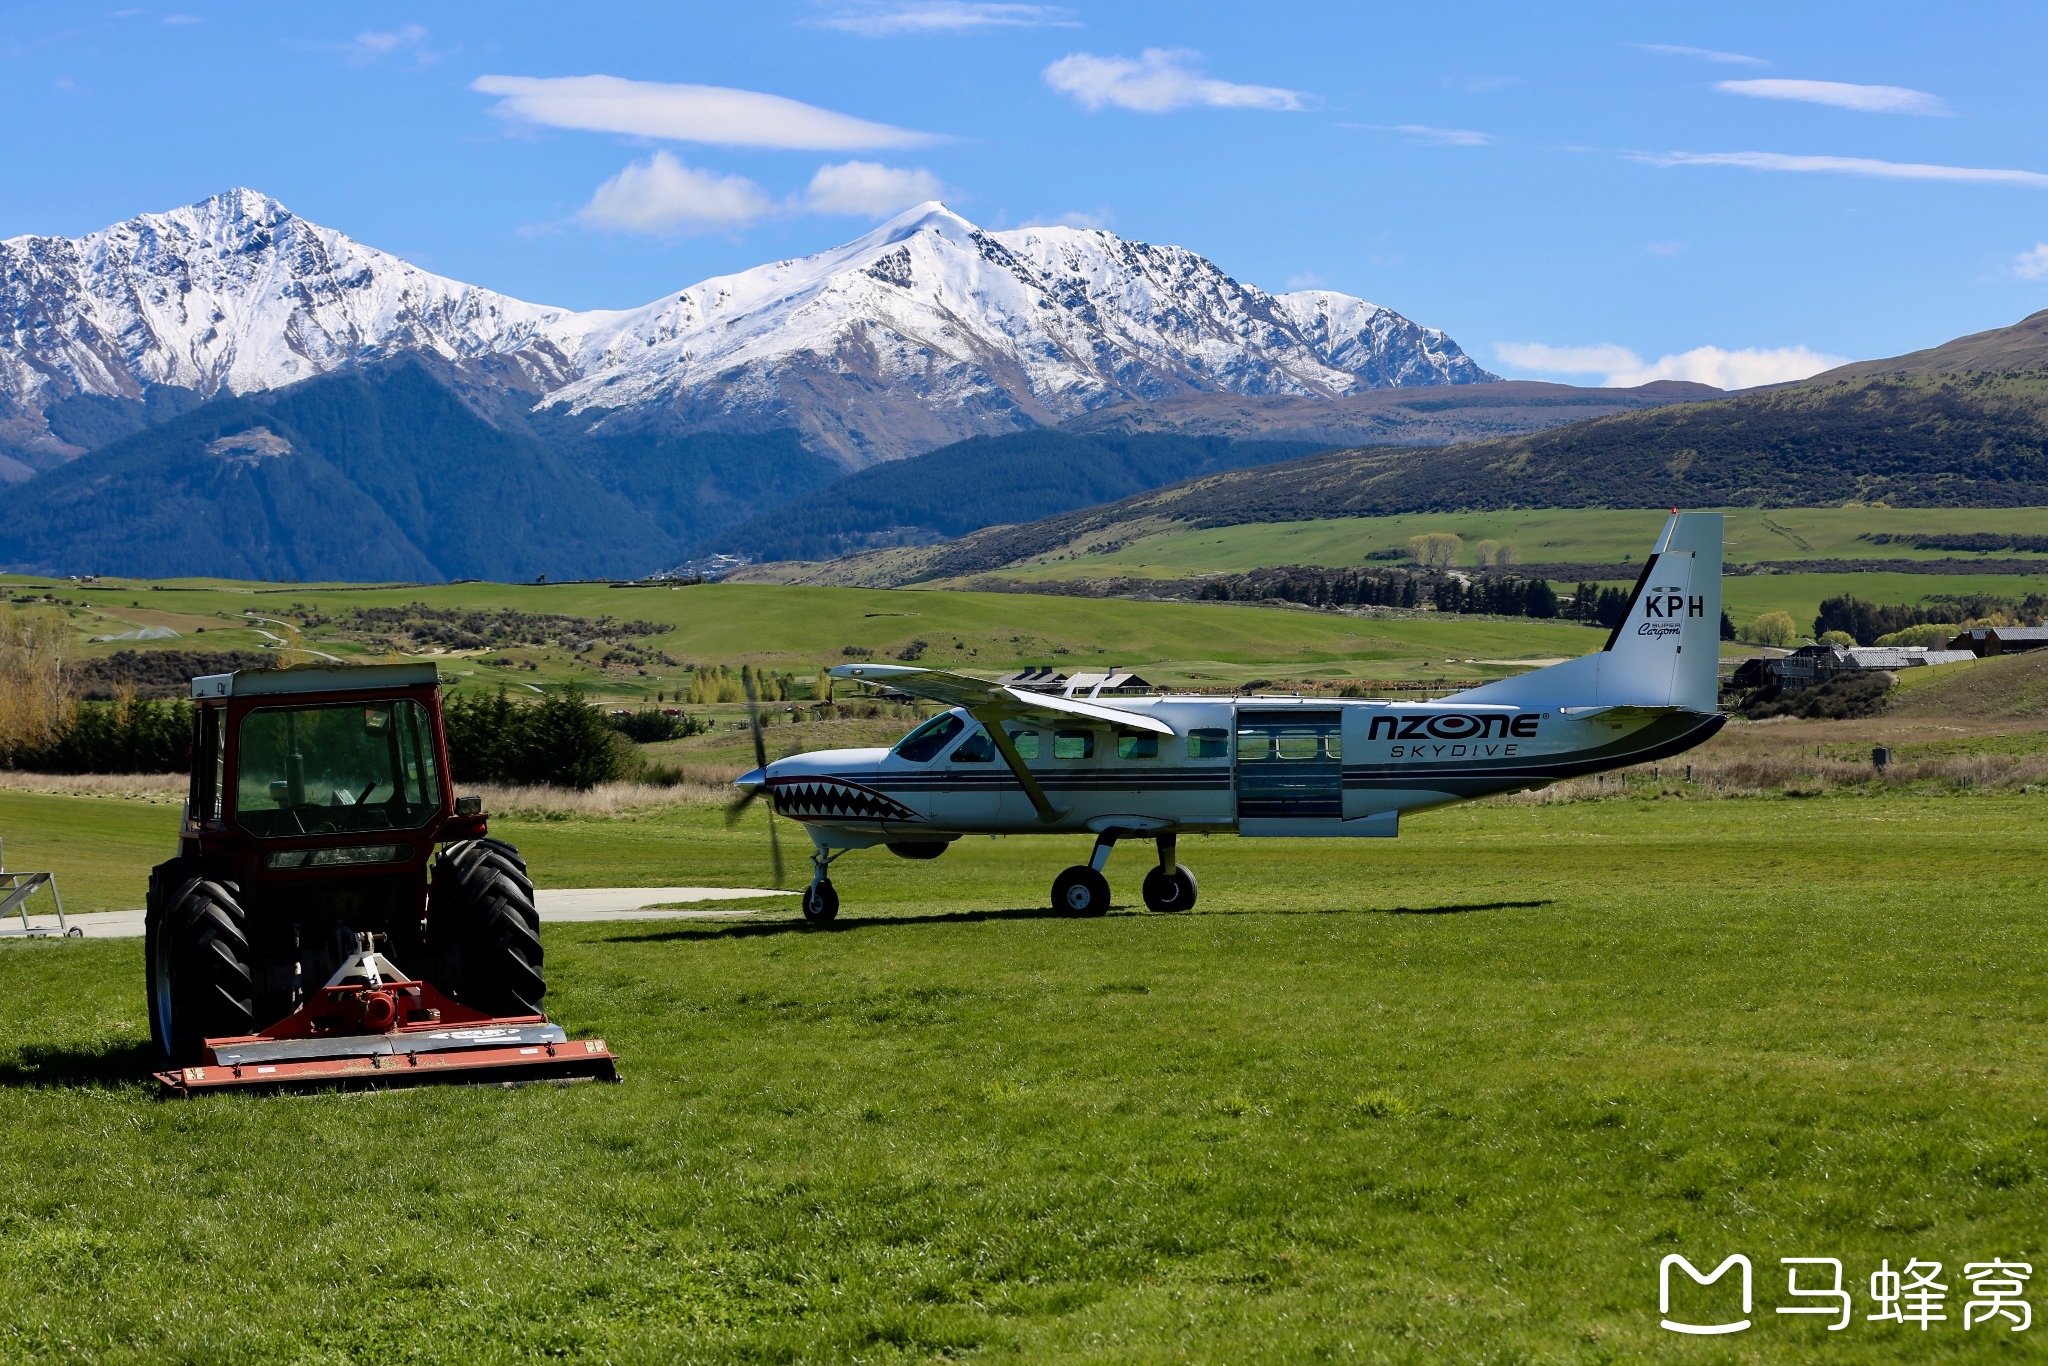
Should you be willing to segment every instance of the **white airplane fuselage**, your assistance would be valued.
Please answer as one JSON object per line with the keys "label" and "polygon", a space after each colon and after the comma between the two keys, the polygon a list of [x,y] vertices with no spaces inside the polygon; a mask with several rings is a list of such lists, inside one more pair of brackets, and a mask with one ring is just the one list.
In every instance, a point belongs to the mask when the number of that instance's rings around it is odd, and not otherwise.
{"label": "white airplane fuselage", "polygon": [[[844,848],[987,833],[1233,832],[1248,836],[1394,836],[1400,814],[1666,757],[1708,739],[1724,722],[1720,715],[1614,707],[1532,707],[1451,701],[1418,703],[1285,697],[1156,696],[1114,699],[1117,709],[1154,717],[1172,727],[1173,737],[1119,734],[1111,724],[1008,722],[1003,727],[1057,813],[1047,820],[964,708],[943,713],[895,748],[816,751],[778,760],[759,776],[778,813],[805,823],[818,843]],[[916,742],[920,734],[938,741],[928,756]]]}

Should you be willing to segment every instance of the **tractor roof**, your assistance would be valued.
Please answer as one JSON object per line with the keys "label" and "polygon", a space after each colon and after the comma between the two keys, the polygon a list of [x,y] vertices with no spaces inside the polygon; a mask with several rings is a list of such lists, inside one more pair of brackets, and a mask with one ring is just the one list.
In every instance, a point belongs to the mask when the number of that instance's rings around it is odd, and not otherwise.
{"label": "tractor roof", "polygon": [[431,663],[399,664],[248,670],[199,677],[192,679],[192,698],[209,698],[361,690],[383,690],[437,683],[437,667]]}

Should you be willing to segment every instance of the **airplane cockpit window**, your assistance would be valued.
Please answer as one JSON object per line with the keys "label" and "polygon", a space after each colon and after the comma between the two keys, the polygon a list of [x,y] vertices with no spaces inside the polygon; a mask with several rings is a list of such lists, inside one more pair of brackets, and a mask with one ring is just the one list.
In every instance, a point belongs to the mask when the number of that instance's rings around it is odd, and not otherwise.
{"label": "airplane cockpit window", "polygon": [[1095,746],[1095,736],[1091,730],[1059,730],[1054,734],[1053,755],[1054,759],[1083,759],[1092,758]]}
{"label": "airplane cockpit window", "polygon": [[1036,760],[1040,754],[1040,734],[1035,731],[1009,731],[1011,741],[1019,757],[1026,760]]}
{"label": "airplane cockpit window", "polygon": [[995,749],[989,735],[984,731],[977,730],[955,748],[950,757],[952,763],[987,763],[995,759]]}
{"label": "airplane cockpit window", "polygon": [[1222,728],[1193,728],[1187,735],[1187,752],[1189,758],[1227,758],[1229,754],[1228,731]]}
{"label": "airplane cockpit window", "polygon": [[1159,745],[1158,736],[1154,734],[1144,735],[1123,735],[1118,738],[1118,755],[1120,759],[1156,759],[1159,755]]}
{"label": "airplane cockpit window", "polygon": [[937,756],[954,737],[964,729],[964,724],[958,716],[948,713],[932,719],[913,731],[896,746],[895,755],[911,762],[928,762]]}

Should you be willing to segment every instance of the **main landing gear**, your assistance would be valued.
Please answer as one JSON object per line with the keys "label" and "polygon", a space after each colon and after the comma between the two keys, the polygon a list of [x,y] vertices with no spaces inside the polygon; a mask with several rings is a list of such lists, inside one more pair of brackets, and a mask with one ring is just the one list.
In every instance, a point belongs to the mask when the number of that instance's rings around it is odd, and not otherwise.
{"label": "main landing gear", "polygon": [[[1102,872],[1121,832],[1107,830],[1099,835],[1089,864],[1066,868],[1055,880],[1052,890],[1053,910],[1077,917],[1105,915],[1110,905],[1110,887]],[[1142,887],[1143,900],[1150,911],[1164,913],[1190,910],[1197,900],[1198,886],[1192,871],[1176,862],[1176,836],[1170,833],[1155,837],[1159,857],[1157,865],[1146,874]]]}

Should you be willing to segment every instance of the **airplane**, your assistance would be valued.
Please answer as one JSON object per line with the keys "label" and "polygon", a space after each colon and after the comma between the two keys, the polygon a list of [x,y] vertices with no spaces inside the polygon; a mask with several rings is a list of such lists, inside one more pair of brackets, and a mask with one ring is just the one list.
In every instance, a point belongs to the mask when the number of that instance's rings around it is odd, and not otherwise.
{"label": "airplane", "polygon": [[1199,885],[1175,854],[1180,834],[1235,833],[1244,837],[1396,837],[1402,814],[1674,756],[1709,739],[1725,724],[1717,706],[1723,515],[1673,510],[1642,567],[1623,618],[1599,651],[1426,702],[1284,696],[1167,695],[1111,698],[1035,692],[940,669],[865,663],[834,667],[832,677],[884,686],[948,707],[889,748],[822,750],[767,761],[756,727],[757,767],[739,778],[733,816],[765,794],[773,813],[799,821],[812,840],[812,878],[801,903],[808,921],[829,923],[839,911],[830,865],[849,851],[880,845],[905,858],[934,858],[966,834],[1092,834],[1092,857],[1057,874],[1051,908],[1075,916],[1102,915],[1111,904],[1104,868],[1119,840],[1150,839],[1158,856],[1142,883],[1142,901],[1155,912],[1193,908]]}

